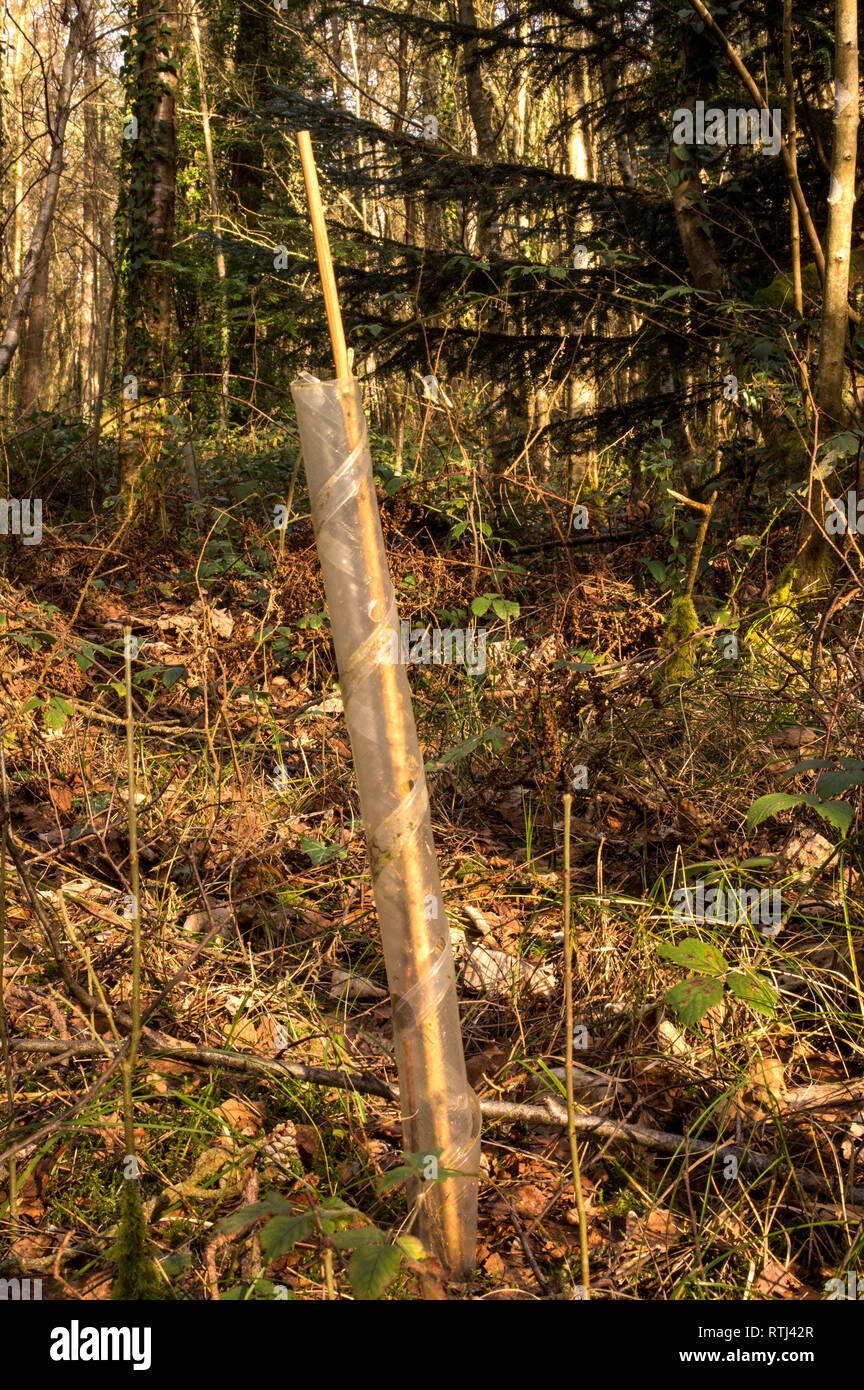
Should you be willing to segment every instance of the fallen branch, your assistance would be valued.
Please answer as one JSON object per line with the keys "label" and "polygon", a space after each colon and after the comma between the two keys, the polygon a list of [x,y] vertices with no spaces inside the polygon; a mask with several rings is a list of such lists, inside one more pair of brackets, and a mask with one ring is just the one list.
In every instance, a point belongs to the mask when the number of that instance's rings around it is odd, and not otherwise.
{"label": "fallen branch", "polygon": [[[836,1188],[816,1174],[794,1167],[773,1156],[741,1148],[727,1141],[713,1142],[589,1115],[574,1115],[575,1130],[584,1138],[607,1142],[627,1142],[647,1150],[678,1156],[703,1155],[734,1156],[742,1168],[761,1174],[771,1171],[792,1177],[801,1189],[837,1202],[839,1198]],[[398,1105],[399,1089],[366,1072],[351,1072],[197,1046],[171,1047],[151,1044],[150,1039],[142,1039],[142,1054],[195,1065],[220,1066],[242,1074],[294,1078],[310,1084],[375,1096]],[[550,1096],[541,1102],[533,1105],[489,1100],[480,1100],[481,1117],[488,1122],[504,1122],[567,1129],[567,1109]],[[59,1062],[72,1058],[105,1057],[106,1042],[86,1039],[71,1043],[56,1039],[10,1038],[9,1052],[56,1055]],[[845,1201],[864,1204],[864,1187],[851,1187],[844,1193]],[[33,1140],[24,1138],[0,1153],[1,1164]]]}
{"label": "fallen branch", "polygon": [[524,553],[553,548],[566,548],[570,547],[606,543],[627,542],[637,537],[640,533],[634,529],[615,532],[610,531],[594,532],[570,536],[563,540],[559,538],[550,538],[516,547],[515,553]]}
{"label": "fallen branch", "polygon": [[[585,1136],[611,1142],[616,1140],[631,1142],[640,1147],[669,1154],[712,1154],[735,1157],[741,1167],[762,1174],[772,1170],[792,1176],[801,1189],[838,1201],[836,1189],[820,1176],[794,1167],[770,1155],[743,1149],[727,1141],[712,1142],[591,1116],[575,1116],[576,1129]],[[480,1102],[484,1119],[505,1120],[533,1125],[545,1124],[567,1129],[566,1109],[550,1097],[541,1105],[532,1106],[486,1101]],[[845,1193],[846,1200],[864,1204],[864,1188],[854,1186]]]}
{"label": "fallen branch", "polygon": [[[232,1070],[250,1075],[289,1076],[312,1084],[377,1096],[391,1102],[399,1102],[399,1089],[367,1072],[354,1073],[339,1069],[330,1069],[302,1063],[272,1059],[207,1047],[170,1047],[152,1043],[145,1037],[142,1041],[142,1054],[164,1058],[195,1065],[225,1066]],[[73,1042],[52,1039],[10,1038],[10,1052],[57,1055],[58,1062],[76,1058],[105,1057],[105,1042],[101,1040],[81,1039]],[[117,1050],[109,1044],[111,1052]]]}

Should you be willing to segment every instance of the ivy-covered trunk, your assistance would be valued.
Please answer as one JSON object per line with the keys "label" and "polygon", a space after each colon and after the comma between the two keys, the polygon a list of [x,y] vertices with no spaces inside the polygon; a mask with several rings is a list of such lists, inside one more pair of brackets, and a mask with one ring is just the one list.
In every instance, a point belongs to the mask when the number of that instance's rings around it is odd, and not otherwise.
{"label": "ivy-covered trunk", "polygon": [[127,58],[127,109],[124,122],[124,182],[120,232],[124,242],[123,272],[125,341],[123,358],[122,431],[120,454],[120,482],[128,513],[138,506],[145,518],[152,513],[157,492],[157,471],[162,449],[162,423],[166,410],[166,393],[170,377],[172,322],[172,276],[170,268],[174,231],[176,158],[175,95],[177,81],[175,15],[161,0],[139,0],[131,28]]}

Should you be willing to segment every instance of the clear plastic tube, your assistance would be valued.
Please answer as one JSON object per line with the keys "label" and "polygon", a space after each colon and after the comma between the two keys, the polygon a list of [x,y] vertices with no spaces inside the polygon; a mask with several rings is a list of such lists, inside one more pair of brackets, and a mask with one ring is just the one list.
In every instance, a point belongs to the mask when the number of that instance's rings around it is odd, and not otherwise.
{"label": "clear plastic tube", "polygon": [[292,385],[309,491],[313,522],[331,622],[346,723],[351,742],[393,1012],[393,1029],[399,1076],[406,1152],[424,1157],[424,1174],[415,1185],[421,1237],[453,1275],[468,1275],[475,1261],[478,1168],[480,1156],[479,1106],[466,1078],[449,930],[441,890],[424,772],[405,668],[398,663],[400,620],[385,555],[359,387],[355,379],[321,382],[307,376]]}

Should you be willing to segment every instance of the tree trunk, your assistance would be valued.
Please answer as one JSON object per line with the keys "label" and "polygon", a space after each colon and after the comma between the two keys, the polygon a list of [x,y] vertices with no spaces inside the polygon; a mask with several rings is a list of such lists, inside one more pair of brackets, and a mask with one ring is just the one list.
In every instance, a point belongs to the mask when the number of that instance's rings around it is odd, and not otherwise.
{"label": "tree trunk", "polygon": [[[479,46],[476,38],[469,37],[464,45],[463,69],[465,77],[467,100],[477,140],[478,154],[482,161],[494,162],[497,156],[497,143],[494,131],[494,111],[492,102],[484,84],[479,59]],[[474,0],[458,0],[458,16],[460,24],[474,31],[478,28]]]}
{"label": "tree trunk", "polygon": [[587,181],[594,179],[594,159],[587,122],[584,112],[590,100],[590,88],[586,60],[580,57],[575,74],[568,74],[564,95],[568,106],[579,112],[568,129],[567,146],[568,173],[574,178]]}
{"label": "tree trunk", "polygon": [[161,420],[170,372],[172,314],[172,276],[165,263],[171,261],[174,225],[176,160],[175,108],[176,70],[174,58],[175,33],[170,24],[174,17],[161,0],[139,0],[133,36],[137,47],[129,75],[130,105],[138,127],[128,145],[125,215],[126,267],[123,428],[120,452],[120,484],[130,513],[143,483],[142,512],[145,519],[152,515],[157,486],[154,469],[161,451]]}
{"label": "tree trunk", "polygon": [[[234,53],[234,80],[239,92],[239,108],[233,112],[238,132],[229,149],[230,186],[236,206],[227,210],[225,218],[226,226],[233,221],[256,241],[261,235],[259,219],[265,210],[265,169],[261,143],[243,117],[242,109],[261,110],[266,104],[269,93],[267,69],[274,43],[271,19],[276,11],[263,0],[244,0],[237,13]],[[257,326],[253,321],[235,323],[230,344],[229,377],[236,379],[256,375],[255,359]],[[284,35],[280,35],[278,43],[284,43]]]}
{"label": "tree trunk", "polygon": [[[792,54],[792,0],[784,0],[783,25],[783,58],[786,105],[786,139],[793,171],[797,179],[797,126]],[[801,273],[801,244],[799,211],[794,198],[790,193],[790,246],[792,265],[793,302],[796,315],[803,318],[803,291]]]}
{"label": "tree trunk", "polygon": [[18,396],[18,416],[23,418],[39,408],[42,379],[42,360],[47,318],[51,259],[47,240],[41,250],[33,282],[25,329],[22,333],[19,387]]}
{"label": "tree trunk", "polygon": [[[422,106],[421,113],[424,123],[428,117],[433,116],[438,119],[439,68],[432,59],[427,59],[423,65],[421,73],[421,94]],[[425,199],[423,203],[423,244],[426,249],[439,249],[442,243],[441,222],[441,206],[436,200]]]}
{"label": "tree trunk", "polygon": [[536,442],[531,456],[532,470],[536,481],[545,486],[549,482],[551,462],[551,442],[548,430],[550,422],[550,402],[545,386],[540,385],[533,393],[531,420],[533,438]]}
{"label": "tree trunk", "polygon": [[[679,154],[679,148],[670,138],[669,149],[669,165],[673,207],[677,228],[694,287],[707,292],[718,292],[722,282],[721,268],[717,262],[713,240],[703,230],[704,213],[700,205],[702,193],[694,145],[689,148],[689,160]],[[697,99],[701,96],[700,72],[704,64],[706,41],[704,36],[685,30],[681,48],[681,74],[687,97],[678,106],[694,113]]]}
{"label": "tree trunk", "polygon": [[[97,295],[98,291],[99,228],[97,187],[99,142],[98,133],[98,115],[94,96],[89,96],[84,105],[83,118],[85,147],[83,153],[84,185],[82,195],[82,237],[79,371],[82,414],[92,416],[98,396],[99,358]],[[95,49],[88,47],[85,69],[85,81],[89,93],[93,93],[97,81]],[[92,31],[87,40],[92,45]]]}
{"label": "tree trunk", "polygon": [[[722,272],[716,258],[713,242],[702,229],[703,213],[699,206],[701,195],[701,185],[695,173],[695,162],[687,163],[679,156],[677,146],[670,141],[669,152],[669,165],[672,184],[672,201],[676,223],[693,284],[698,289],[710,292],[719,291],[722,280]],[[686,98],[682,109],[695,110],[696,96],[695,92]]]}
{"label": "tree trunk", "polygon": [[24,134],[20,108],[20,77],[22,68],[24,35],[22,30],[16,28],[11,77],[11,90],[16,98],[15,109],[15,123],[13,137],[15,149],[14,176],[14,225],[12,247],[12,283],[17,285],[22,267],[23,230],[23,207],[24,197],[23,180],[24,176],[22,150]]}
{"label": "tree trunk", "polygon": [[228,403],[230,388],[230,353],[229,308],[226,286],[226,263],[223,246],[222,227],[208,103],[198,17],[193,0],[191,14],[191,30],[197,71],[208,180],[208,185],[216,246],[216,265],[220,283],[220,303],[219,318],[221,351],[220,376],[220,434],[226,433],[228,421]]}
{"label": "tree trunk", "polygon": [[[395,58],[398,78],[398,95],[393,126],[395,132],[399,134],[404,133],[406,127],[409,96],[409,67],[408,36],[404,27],[399,27],[398,44]],[[412,194],[406,194],[404,201],[404,225],[403,240],[407,245],[415,244],[416,212],[415,200]],[[409,177],[412,159],[409,152],[403,150],[400,154],[400,161],[404,177]]]}
{"label": "tree trunk", "polygon": [[[830,189],[817,383],[815,392],[820,442],[844,426],[846,414],[843,399],[849,309],[848,304],[858,125],[858,57],[857,0],[837,0],[835,44],[835,106]],[[839,479],[835,476],[814,481],[810,494],[810,515],[804,514],[800,531],[795,580],[796,592],[800,592],[831,579],[834,555],[822,526],[825,498],[839,492]]]}
{"label": "tree trunk", "polygon": [[620,62],[612,54],[601,59],[600,68],[602,86],[613,127],[615,148],[619,172],[623,186],[627,188],[635,188],[637,180],[636,173],[636,164],[628,137],[620,126],[619,112],[621,104],[618,91],[621,68]]}
{"label": "tree trunk", "polygon": [[70,112],[75,76],[75,62],[83,43],[89,21],[91,0],[78,0],[76,18],[71,22],[60,77],[55,115],[53,125],[47,112],[51,150],[42,198],[18,285],[10,310],[5,331],[0,342],[0,379],[5,375],[19,344],[34,292],[42,254],[46,247],[55,209],[63,163],[64,138]]}
{"label": "tree trunk", "polygon": [[[23,148],[25,139],[21,109],[21,76],[23,57],[24,34],[22,28],[16,28],[14,32],[8,90],[10,98],[7,107],[9,114],[4,117],[4,145],[11,145],[13,177],[11,216],[13,221],[11,245],[8,249],[9,259],[9,279],[12,286],[18,285],[22,266],[23,244],[24,178]],[[6,382],[7,391],[12,383]]]}
{"label": "tree trunk", "polygon": [[843,395],[853,213],[855,202],[855,186],[857,135],[859,119],[857,5],[856,0],[837,0],[836,15],[835,116],[831,182],[825,252],[826,272],[823,299],[816,399],[823,427],[841,426],[844,418]]}
{"label": "tree trunk", "polygon": [[[235,68],[246,84],[246,99],[250,108],[257,109],[264,105],[268,94],[266,73],[271,43],[270,15],[262,0],[249,0],[238,8],[237,33],[234,52]],[[230,154],[232,186],[242,213],[260,213],[264,192],[264,177],[259,144],[241,137],[232,147]]]}
{"label": "tree trunk", "polygon": [[[475,134],[480,160],[494,164],[498,153],[494,123],[494,107],[485,85],[480,65],[477,39],[469,37],[463,47],[463,68],[467,104]],[[491,458],[491,488],[496,504],[500,503],[503,493],[503,479],[510,461],[509,391],[498,381],[492,387],[489,411],[489,443]],[[502,233],[495,227],[493,213],[488,209],[480,215],[478,233],[480,255],[500,255]],[[458,16],[460,24],[477,31],[477,21],[474,0],[458,0]],[[497,308],[489,315],[488,328],[492,331],[506,331],[505,315]]]}

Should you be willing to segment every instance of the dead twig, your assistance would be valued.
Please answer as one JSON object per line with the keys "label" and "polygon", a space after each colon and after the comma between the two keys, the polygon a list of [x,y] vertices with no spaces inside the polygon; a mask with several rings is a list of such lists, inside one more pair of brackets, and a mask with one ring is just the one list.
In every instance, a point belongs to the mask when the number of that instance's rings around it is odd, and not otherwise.
{"label": "dead twig", "polygon": [[554,1294],[552,1289],[540,1270],[524,1230],[519,1220],[515,1205],[512,1201],[508,1202],[511,1215],[511,1220],[520,1242],[523,1251],[540,1289],[544,1296],[552,1298]]}
{"label": "dead twig", "polygon": [[[574,1115],[573,1128],[587,1139],[633,1144],[640,1148],[682,1157],[694,1153],[736,1157],[740,1167],[756,1173],[791,1174],[802,1189],[837,1203],[839,1199],[835,1186],[809,1171],[795,1168],[775,1156],[745,1149],[724,1140],[716,1143],[589,1115]],[[237,1073],[282,1078],[290,1077],[312,1084],[379,1097],[397,1105],[399,1101],[399,1089],[370,1074],[344,1071],[197,1046],[171,1047],[152,1042],[144,1036],[140,1053],[195,1065],[222,1067]],[[568,1122],[566,1109],[550,1096],[535,1105],[488,1100],[480,1100],[481,1115],[485,1121],[541,1126],[566,1130]],[[9,1045],[10,1053],[57,1055],[59,1062],[74,1056],[80,1058],[104,1056],[105,1043],[88,1039],[70,1043],[54,1039],[12,1038]],[[118,1057],[86,1096],[56,1121],[48,1123],[0,1153],[0,1164],[26,1146],[66,1124],[71,1116],[78,1113],[118,1064]],[[864,1205],[864,1187],[851,1187],[845,1194],[845,1201]]]}

